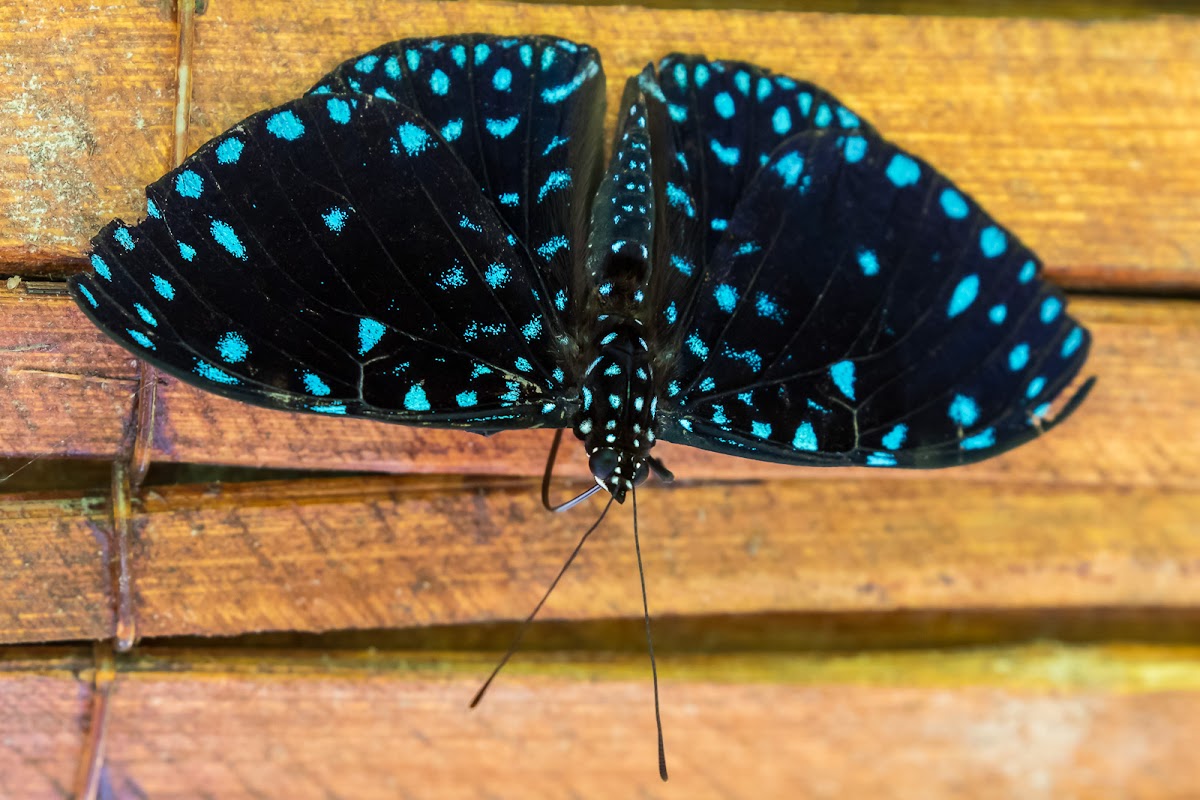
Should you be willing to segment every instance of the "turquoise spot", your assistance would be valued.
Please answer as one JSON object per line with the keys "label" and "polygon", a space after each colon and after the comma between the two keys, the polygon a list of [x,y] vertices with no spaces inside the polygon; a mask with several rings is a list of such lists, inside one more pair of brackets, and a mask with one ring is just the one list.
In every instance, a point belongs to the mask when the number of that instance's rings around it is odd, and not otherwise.
{"label": "turquoise spot", "polygon": [[240,363],[245,359],[249,352],[248,344],[242,336],[235,332],[226,332],[218,339],[216,346],[221,358],[228,363]]}
{"label": "turquoise spot", "polygon": [[506,284],[510,277],[510,272],[508,268],[499,262],[488,265],[484,276],[487,283],[493,288],[499,288]]}
{"label": "turquoise spot", "polygon": [[[79,291],[93,308],[98,308],[98,302],[90,290],[85,286],[79,283],[78,287]],[[674,305],[672,302],[672,308]]]}
{"label": "turquoise spot", "polygon": [[980,233],[980,246],[981,250],[986,257],[991,258],[997,257],[1005,252],[1007,246],[1007,242],[1004,233],[994,226],[989,226]]}
{"label": "turquoise spot", "polygon": [[812,95],[807,92],[802,92],[797,97],[797,104],[803,116],[808,116],[810,112],[813,99]]}
{"label": "turquoise spot", "polygon": [[370,318],[361,318],[359,324],[359,329],[358,333],[359,341],[359,355],[364,355],[374,347],[381,339],[385,332],[385,326],[378,321]]}
{"label": "turquoise spot", "polygon": [[686,341],[690,351],[697,357],[701,359],[706,359],[709,352],[708,348],[699,337],[699,335],[692,333]]}
{"label": "turquoise spot", "polygon": [[760,77],[756,89],[756,99],[761,102],[765,100],[771,93],[773,89],[771,82],[766,77]]}
{"label": "turquoise spot", "polygon": [[829,373],[833,382],[842,393],[851,400],[855,400],[855,364],[851,361],[845,360],[832,365],[829,369]]}
{"label": "turquoise spot", "polygon": [[961,448],[965,450],[972,450],[981,449],[995,445],[995,432],[993,428],[988,428],[970,437],[963,439],[960,444]]}
{"label": "turquoise spot", "polygon": [[340,124],[347,124],[350,120],[351,112],[349,104],[340,98],[330,98],[326,104],[327,111],[331,120]]}
{"label": "turquoise spot", "polygon": [[140,332],[133,329],[127,329],[127,333],[139,344],[146,349],[155,350],[156,348],[148,336]]}
{"label": "turquoise spot", "polygon": [[873,276],[879,274],[880,266],[876,253],[872,250],[860,249],[857,255],[857,259],[862,272],[866,276]]}
{"label": "turquoise spot", "polygon": [[752,421],[751,428],[752,435],[762,439],[766,439],[770,437],[772,430],[772,426],[768,423],[756,421]]}
{"label": "turquoise spot", "polygon": [[848,109],[844,107],[839,106],[836,111],[841,126],[845,128],[854,128],[859,126],[860,122],[857,116]]}
{"label": "turquoise spot", "polygon": [[695,210],[692,204],[691,200],[686,191],[682,189],[674,183],[668,182],[666,186],[666,192],[668,201],[673,207],[682,208],[686,216],[690,218],[695,217]]}
{"label": "turquoise spot", "polygon": [[220,220],[213,220],[210,226],[211,235],[225,250],[235,257],[241,260],[247,260],[247,252],[244,246],[230,225]]}
{"label": "turquoise spot", "polygon": [[735,147],[725,147],[714,138],[710,140],[710,145],[713,152],[719,161],[729,166],[736,166],[740,158],[740,150]]}
{"label": "turquoise spot", "polygon": [[452,142],[456,140],[461,136],[463,129],[463,119],[456,119],[448,122],[440,131],[442,138],[448,142]]}
{"label": "turquoise spot", "polygon": [[540,187],[538,195],[538,201],[541,202],[549,192],[566,188],[571,186],[572,181],[570,172],[565,170],[556,170],[549,174],[544,184]]}
{"label": "turquoise spot", "polygon": [[348,216],[345,210],[335,207],[322,214],[322,218],[328,228],[335,233],[340,233],[343,229]]}
{"label": "turquoise spot", "polygon": [[161,218],[161,213],[156,203],[151,199],[147,199],[147,213],[149,217],[157,219]]}
{"label": "turquoise spot", "polygon": [[398,60],[395,56],[391,56],[384,62],[384,70],[386,75],[393,80],[397,80],[402,76],[402,71]]}
{"label": "turquoise spot", "polygon": [[1051,296],[1044,299],[1040,309],[1040,318],[1043,324],[1048,324],[1057,318],[1062,308],[1062,302],[1055,297]]}
{"label": "turquoise spot", "polygon": [[130,251],[134,249],[135,245],[130,232],[128,228],[118,228],[114,234],[114,238],[123,249]]}
{"label": "turquoise spot", "polygon": [[211,381],[227,385],[237,385],[240,381],[236,378],[208,363],[198,360],[194,370],[199,376]]}
{"label": "turquoise spot", "polygon": [[331,390],[328,385],[315,374],[310,372],[305,372],[301,377],[307,391],[312,394],[318,396],[325,396],[329,395]]}
{"label": "turquoise spot", "polygon": [[723,231],[727,229],[728,225],[728,220],[720,218],[713,218],[710,223],[711,229],[717,231]]}
{"label": "turquoise spot", "polygon": [[196,250],[188,244],[179,241],[178,247],[181,257],[190,262],[193,260],[196,254]]}
{"label": "turquoise spot", "polygon": [[405,409],[412,412],[429,411],[431,407],[422,384],[416,384],[410,388],[406,394],[403,402]]}
{"label": "turquoise spot", "polygon": [[663,312],[668,324],[674,324],[677,320],[677,309],[676,304],[673,300]]}
{"label": "turquoise spot", "polygon": [[355,68],[358,72],[366,74],[372,72],[379,60],[379,57],[374,55],[368,55],[358,60],[355,65]]}
{"label": "turquoise spot", "polygon": [[[561,250],[568,248],[569,243],[566,237],[559,235],[551,238],[537,248],[537,253],[548,260]],[[563,303],[565,303],[565,294]]]}
{"label": "turquoise spot", "polygon": [[882,452],[875,452],[867,455],[866,465],[871,466],[896,466],[896,457],[890,453]]}
{"label": "turquoise spot", "polygon": [[456,401],[459,407],[465,408],[475,406],[477,403],[477,393],[473,391],[467,391],[456,395]]}
{"label": "turquoise spot", "polygon": [[431,138],[426,130],[416,124],[405,122],[398,127],[397,131],[400,142],[409,156],[414,156],[423,152],[431,143]]}
{"label": "turquoise spot", "polygon": [[810,451],[818,451],[818,443],[814,428],[811,423],[806,421],[799,426],[792,441],[793,448],[797,450]]}
{"label": "turquoise spot", "polygon": [[305,127],[298,117],[289,109],[274,115],[267,120],[266,127],[270,134],[288,141],[294,141],[304,134]]}
{"label": "turquoise spot", "polygon": [[502,206],[515,207],[519,205],[519,195],[516,193],[503,193],[499,195],[498,199]]}
{"label": "turquoise spot", "polygon": [[886,170],[887,177],[896,187],[903,187],[916,184],[920,177],[920,167],[911,157],[898,153],[893,156]]}
{"label": "turquoise spot", "polygon": [[466,60],[466,55],[465,48],[461,45],[456,45],[451,48],[451,56],[457,66],[461,68],[465,66]]}
{"label": "turquoise spot", "polygon": [[496,119],[485,119],[485,126],[489,133],[499,139],[503,139],[509,136],[515,129],[519,121],[519,116],[515,116],[502,120]]}
{"label": "turquoise spot", "polygon": [[1063,358],[1068,358],[1074,354],[1083,341],[1083,332],[1081,328],[1076,327],[1071,332],[1064,340],[1061,349],[1060,353]]}
{"label": "turquoise spot", "polygon": [[729,422],[724,410],[723,405],[714,405],[712,407],[712,413],[711,418],[714,423],[718,425],[727,425]]}
{"label": "turquoise spot", "polygon": [[448,93],[450,86],[450,81],[445,72],[440,69],[436,69],[431,75],[429,79],[430,90],[436,95],[443,96]]}
{"label": "turquoise spot", "polygon": [[694,72],[694,78],[697,88],[703,88],[708,81],[710,76],[709,68],[703,62],[696,65]]}
{"label": "turquoise spot", "polygon": [[135,310],[142,319],[149,325],[153,327],[157,327],[157,321],[150,311],[141,304],[136,302],[133,304]]}
{"label": "turquoise spot", "polygon": [[898,424],[882,438],[882,442],[885,447],[890,450],[897,450],[902,446],[906,438],[907,432],[907,426],[904,424]]}
{"label": "turquoise spot", "polygon": [[493,75],[493,84],[494,88],[500,91],[509,91],[512,81],[512,74],[510,70],[504,67],[500,67]]}
{"label": "turquoise spot", "polygon": [[199,198],[203,190],[203,182],[200,176],[196,173],[190,170],[186,170],[176,176],[175,183],[176,192],[182,196],[194,199]]}
{"label": "turquoise spot", "polygon": [[844,145],[844,152],[845,158],[848,163],[857,163],[864,157],[867,151],[867,142],[863,137],[857,136],[850,136],[846,138]]}
{"label": "turquoise spot", "polygon": [[727,284],[721,284],[714,290],[714,297],[720,309],[727,313],[732,312],[736,306],[738,295],[735,289]]}
{"label": "turquoise spot", "polygon": [[750,87],[750,76],[744,71],[739,70],[734,77],[734,83],[737,89],[744,95],[748,95]]}
{"label": "turquoise spot", "polygon": [[96,270],[96,274],[108,281],[112,281],[112,274],[108,269],[108,264],[104,264],[104,259],[94,253],[92,255],[92,269]]}
{"label": "turquoise spot", "polygon": [[1014,371],[1018,371],[1024,368],[1028,362],[1030,353],[1030,349],[1028,343],[1020,343],[1013,348],[1010,352],[1008,358],[1010,370]]}
{"label": "turquoise spot", "polygon": [[474,61],[477,66],[485,62],[490,53],[490,47],[486,44],[480,43],[475,45],[474,50]]}
{"label": "turquoise spot", "polygon": [[243,142],[236,138],[230,138],[223,141],[216,149],[217,158],[219,163],[224,164],[230,164],[235,163],[239,160],[244,148]]}
{"label": "turquoise spot", "polygon": [[758,315],[782,324],[784,321],[784,314],[778,303],[768,294],[760,292],[756,297],[755,307]]}
{"label": "turquoise spot", "polygon": [[1032,399],[1040,394],[1044,388],[1046,382],[1044,377],[1038,376],[1031,381],[1027,388],[1026,395],[1028,399]]}
{"label": "turquoise spot", "polygon": [[519,52],[519,56],[523,65],[527,68],[531,67],[532,59],[532,48],[529,44],[520,45]]}
{"label": "turquoise spot", "polygon": [[1000,324],[1004,322],[1007,313],[1005,304],[998,304],[989,310],[988,314],[990,321],[996,324]]}
{"label": "turquoise spot", "polygon": [[786,107],[780,106],[775,111],[772,117],[772,126],[775,132],[781,136],[786,134],[791,130],[792,124],[792,120],[790,112]]}
{"label": "turquoise spot", "polygon": [[680,87],[678,88],[686,89],[688,82],[688,77],[686,67],[683,63],[678,63],[677,61],[672,70],[672,74],[676,83]]}
{"label": "turquoise spot", "polygon": [[1025,262],[1018,276],[1018,280],[1022,283],[1027,283],[1034,278],[1036,271],[1036,264],[1031,260]]}
{"label": "turquoise spot", "polygon": [[309,406],[310,410],[320,413],[339,415],[344,415],[348,412],[346,405],[342,403],[326,403],[328,404],[313,405]]}
{"label": "turquoise spot", "polygon": [[542,322],[540,318],[535,316],[521,328],[522,334],[526,339],[531,341],[539,336],[542,330]]}
{"label": "turquoise spot", "polygon": [[731,95],[727,92],[721,92],[714,97],[714,107],[718,115],[725,119],[729,119],[734,116],[736,109]]}
{"label": "turquoise spot", "polygon": [[804,167],[804,158],[794,151],[786,154],[779,158],[773,168],[775,172],[782,177],[785,188],[794,188],[798,183]]}
{"label": "turquoise spot", "polygon": [[980,283],[979,277],[975,274],[970,274],[962,279],[953,291],[947,310],[947,315],[952,318],[962,313],[974,302],[978,294]]}
{"label": "turquoise spot", "polygon": [[818,109],[814,118],[814,124],[818,127],[826,127],[832,122],[833,114],[827,104],[821,104]]}
{"label": "turquoise spot", "polygon": [[686,277],[691,277],[694,271],[694,265],[679,255],[672,254],[670,257],[670,262],[672,266]]}
{"label": "turquoise spot", "polygon": [[405,50],[405,60],[410,71],[414,72],[418,70],[420,63],[420,53],[414,49]]}
{"label": "turquoise spot", "polygon": [[978,420],[979,412],[976,402],[970,397],[959,394],[954,397],[948,409],[948,415],[951,420],[961,427],[970,427]]}
{"label": "turquoise spot", "polygon": [[969,211],[968,205],[962,195],[953,188],[945,188],[940,195],[940,204],[945,214],[949,217],[955,219],[962,219],[966,217]]}

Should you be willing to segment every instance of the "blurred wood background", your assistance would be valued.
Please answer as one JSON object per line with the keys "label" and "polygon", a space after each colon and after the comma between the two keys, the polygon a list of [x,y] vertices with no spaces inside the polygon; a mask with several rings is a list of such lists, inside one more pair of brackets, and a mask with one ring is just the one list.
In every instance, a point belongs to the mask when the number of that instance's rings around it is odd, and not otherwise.
{"label": "blurred wood background", "polygon": [[[1048,3],[830,2],[765,10],[486,3],[213,1],[196,17],[149,2],[0,5],[0,309],[0,603],[0,798],[322,797],[1191,798],[1200,796],[1200,162],[1200,22],[1183,3]],[[590,521],[588,510],[554,518],[541,512],[536,487],[549,439],[543,432],[483,438],[240,407],[160,377],[146,483],[126,497],[139,391],[137,362],[94,330],[63,293],[62,278],[80,268],[89,237],[114,215],[132,221],[144,213],[143,189],[186,153],[250,113],[296,96],[340,60],[397,37],[473,31],[553,33],[595,44],[605,61],[611,105],[627,75],[671,49],[742,58],[824,85],[891,138],[937,165],[1040,253],[1094,337],[1094,394],[1068,424],[1017,452],[971,467],[934,473],[798,470],[661,447],[680,484],[643,492],[641,530],[657,641],[671,782],[660,784],[654,766],[653,717],[628,510],[619,509],[596,535],[483,705],[468,713],[466,703]],[[576,489],[585,464],[569,446],[559,492]],[[130,653],[113,653],[117,633],[144,637]],[[180,65],[192,91],[179,93]]]}

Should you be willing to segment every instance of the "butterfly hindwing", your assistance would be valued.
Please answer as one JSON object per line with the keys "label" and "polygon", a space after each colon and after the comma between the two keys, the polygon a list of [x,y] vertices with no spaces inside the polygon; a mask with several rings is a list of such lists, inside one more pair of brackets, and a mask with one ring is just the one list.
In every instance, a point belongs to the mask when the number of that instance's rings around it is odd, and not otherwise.
{"label": "butterfly hindwing", "polygon": [[698,288],[690,315],[680,321],[680,345],[673,355],[662,439],[764,459],[798,463],[938,467],[995,455],[1038,434],[1053,399],[1080,370],[1089,344],[1086,331],[1063,313],[1064,300],[1054,288],[1038,280],[1038,261],[1026,248],[930,166],[890,145],[864,125],[852,131],[810,130],[783,140],[747,185]]}
{"label": "butterfly hindwing", "polygon": [[559,344],[547,323],[556,318],[516,237],[434,126],[408,106],[364,95],[316,94],[251,117],[216,139],[148,189],[148,217],[134,228],[113,222],[93,241],[93,275],[74,279],[79,305],[115,338],[167,371],[211,391],[271,407],[365,416],[412,424],[459,425],[476,429],[561,425],[566,412]]}

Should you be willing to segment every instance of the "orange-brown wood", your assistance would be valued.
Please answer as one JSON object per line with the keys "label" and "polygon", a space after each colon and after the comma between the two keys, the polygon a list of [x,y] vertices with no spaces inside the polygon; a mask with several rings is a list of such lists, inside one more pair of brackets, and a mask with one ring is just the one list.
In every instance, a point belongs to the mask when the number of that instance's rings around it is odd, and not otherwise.
{"label": "orange-brown wood", "polygon": [[[1014,609],[1160,606],[1186,608],[1200,604],[1200,494],[1186,490],[963,483],[948,496],[946,483],[926,477],[898,485],[868,480],[814,480],[654,489],[640,494],[640,523],[651,605],[657,615],[916,609]],[[379,477],[151,489],[132,519],[138,532],[132,567],[138,628],[143,636],[233,635],[249,631],[323,631],[519,619],[529,611],[593,517],[589,512],[555,516],[542,512],[531,481],[506,489],[482,489],[454,480]],[[0,642],[106,637],[112,633],[111,590],[101,549],[93,537],[101,508],[82,515],[78,506],[45,498],[0,507],[0,609]],[[617,508],[595,536],[543,611],[544,619],[606,619],[637,616],[640,606],[628,508]]]}
{"label": "orange-brown wood", "polygon": [[[103,789],[118,797],[446,798],[492,796],[546,797],[947,798],[1188,798],[1200,778],[1200,768],[1191,756],[1200,744],[1200,654],[1192,647],[1025,647],[954,651],[891,651],[857,656],[811,653],[661,659],[670,783],[660,784],[654,767],[653,720],[643,658],[527,657],[500,680],[478,710],[465,708],[494,654],[455,657],[406,652],[365,654],[261,652],[149,651],[120,665],[110,703]],[[30,723],[56,746],[35,754],[0,748],[0,791],[29,800],[63,797],[72,732],[77,742],[86,684],[46,658],[39,671],[0,680],[0,704],[11,703],[0,727]]]}
{"label": "orange-brown wood", "polygon": [[[938,474],[943,481],[992,480],[1155,486],[1197,487],[1200,473],[1200,303],[1080,298],[1071,306],[1097,339],[1086,372],[1100,377],[1094,392],[1074,418],[1050,435],[998,459]],[[156,461],[329,469],[540,475],[550,439],[545,431],[508,433],[489,438],[453,431],[422,430],[386,424],[269,411],[226,400],[163,377],[154,441]],[[15,456],[62,453],[106,458],[118,451],[133,404],[135,365],[127,353],[96,332],[65,297],[27,297],[0,289],[0,336],[8,342],[0,351],[0,403],[7,404],[8,425],[0,430],[0,455]],[[832,473],[749,461],[660,444],[657,451],[682,479],[814,476],[829,477]],[[587,475],[580,448],[569,440],[563,450],[562,475]],[[912,478],[911,472],[870,470],[873,479]],[[844,478],[852,472],[838,469],[834,474]]]}
{"label": "orange-brown wood", "polygon": [[175,30],[169,20],[160,16],[154,3],[66,0],[50,4],[2,3],[0,11],[0,151],[0,273],[34,274],[48,267],[61,273],[63,259],[78,258],[92,235],[113,215],[135,220],[144,210],[143,186],[168,170],[173,127]]}

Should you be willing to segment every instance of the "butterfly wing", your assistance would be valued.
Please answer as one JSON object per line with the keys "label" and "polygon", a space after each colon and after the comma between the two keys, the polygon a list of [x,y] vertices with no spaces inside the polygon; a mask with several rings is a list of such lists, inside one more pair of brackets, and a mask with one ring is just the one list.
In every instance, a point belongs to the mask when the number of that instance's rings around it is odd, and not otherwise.
{"label": "butterfly wing", "polygon": [[[665,361],[658,373],[666,375],[660,438],[703,448],[785,463],[939,467],[987,458],[1024,442],[1048,426],[1049,405],[1079,372],[1090,344],[1087,331],[1065,314],[1062,294],[1041,280],[1037,257],[930,166],[889,144],[847,111],[853,126],[812,126],[738,147],[770,152],[755,165],[711,254],[699,246],[667,256],[688,261],[694,288],[689,307],[672,309],[670,293],[656,290],[655,300],[672,326],[659,326]],[[696,209],[711,192],[724,195],[725,172],[708,172],[687,184]],[[687,215],[667,202],[667,228]],[[691,132],[676,130],[667,146],[688,142]]]}
{"label": "butterfly wing", "polygon": [[[253,116],[217,138],[147,190],[149,216],[135,227],[114,221],[93,240],[92,273],[71,280],[78,304],[105,332],[163,370],[210,391],[268,407],[370,417],[387,421],[492,430],[565,424],[572,402],[562,367],[563,321],[524,242],[429,118],[407,105],[371,95],[320,93]],[[539,211],[570,253],[585,237],[567,192]],[[596,172],[593,163],[571,165],[579,176]],[[512,169],[526,170],[526,155],[517,154]]]}

